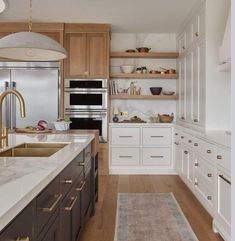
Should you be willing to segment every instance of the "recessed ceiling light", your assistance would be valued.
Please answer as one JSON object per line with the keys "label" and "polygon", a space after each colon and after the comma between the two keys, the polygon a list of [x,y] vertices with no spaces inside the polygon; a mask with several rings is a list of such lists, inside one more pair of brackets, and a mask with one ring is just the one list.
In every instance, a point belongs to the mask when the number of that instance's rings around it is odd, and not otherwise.
{"label": "recessed ceiling light", "polygon": [[6,9],[7,5],[7,4],[6,0],[0,0],[0,13],[1,13]]}

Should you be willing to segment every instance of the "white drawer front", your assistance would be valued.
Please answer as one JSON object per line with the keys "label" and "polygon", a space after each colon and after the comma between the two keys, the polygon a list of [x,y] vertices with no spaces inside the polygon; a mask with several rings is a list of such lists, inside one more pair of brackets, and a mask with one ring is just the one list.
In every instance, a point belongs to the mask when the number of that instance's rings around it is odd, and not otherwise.
{"label": "white drawer front", "polygon": [[200,155],[204,156],[207,160],[211,160],[215,158],[216,154],[215,147],[215,145],[207,142],[203,140],[198,138],[194,138],[194,150],[198,152]]}
{"label": "white drawer front", "polygon": [[171,132],[171,128],[143,128],[143,145],[147,146],[162,145],[171,145],[172,139]]}
{"label": "white drawer front", "polygon": [[140,128],[133,128],[129,127],[131,128],[113,128],[111,129],[112,143],[113,146],[134,146],[139,146],[140,144]]}
{"label": "white drawer front", "polygon": [[231,168],[231,152],[228,150],[226,150],[222,148],[217,148],[216,156],[217,164],[222,167],[225,168],[230,174]]}
{"label": "white drawer front", "polygon": [[129,166],[139,165],[140,161],[140,153],[139,148],[111,148],[111,161],[112,165],[117,165],[124,166],[128,165]]}
{"label": "white drawer front", "polygon": [[144,165],[161,166],[170,166],[171,164],[171,148],[143,148],[143,163]]}
{"label": "white drawer front", "polygon": [[204,176],[207,181],[211,182],[212,185],[213,183],[215,174],[215,170],[214,165],[210,165],[207,161],[200,157],[201,156],[196,155],[195,157],[195,161],[194,166],[195,164],[195,170],[197,170],[201,173],[200,174]]}

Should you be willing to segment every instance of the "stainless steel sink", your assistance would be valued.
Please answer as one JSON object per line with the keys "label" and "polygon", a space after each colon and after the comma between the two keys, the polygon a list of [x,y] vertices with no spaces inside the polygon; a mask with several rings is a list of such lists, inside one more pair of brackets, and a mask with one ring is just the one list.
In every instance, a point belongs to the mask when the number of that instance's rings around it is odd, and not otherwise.
{"label": "stainless steel sink", "polygon": [[52,155],[67,145],[68,144],[60,143],[22,143],[24,144],[14,147],[13,147],[7,150],[0,152],[0,157],[48,157]]}

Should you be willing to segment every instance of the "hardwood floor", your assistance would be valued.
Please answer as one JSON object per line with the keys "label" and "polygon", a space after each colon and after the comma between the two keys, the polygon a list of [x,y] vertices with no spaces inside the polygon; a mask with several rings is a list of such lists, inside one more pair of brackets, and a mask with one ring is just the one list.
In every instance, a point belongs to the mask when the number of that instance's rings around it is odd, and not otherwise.
{"label": "hardwood floor", "polygon": [[223,239],[212,231],[212,219],[210,216],[197,200],[187,187],[177,175],[143,175],[139,176],[100,176],[99,201],[96,206],[96,214],[88,222],[80,241],[113,241],[115,228],[115,219],[117,199],[117,192],[127,192],[129,193],[134,192],[140,193],[143,192],[173,192],[175,197],[194,231],[199,241],[222,241]]}

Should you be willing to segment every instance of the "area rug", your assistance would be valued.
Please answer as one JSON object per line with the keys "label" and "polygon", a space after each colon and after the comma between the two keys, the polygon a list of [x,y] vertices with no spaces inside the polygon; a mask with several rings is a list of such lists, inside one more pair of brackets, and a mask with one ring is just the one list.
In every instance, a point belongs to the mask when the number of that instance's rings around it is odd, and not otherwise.
{"label": "area rug", "polygon": [[172,193],[119,193],[118,198],[116,218],[115,241],[199,241],[195,235]]}

